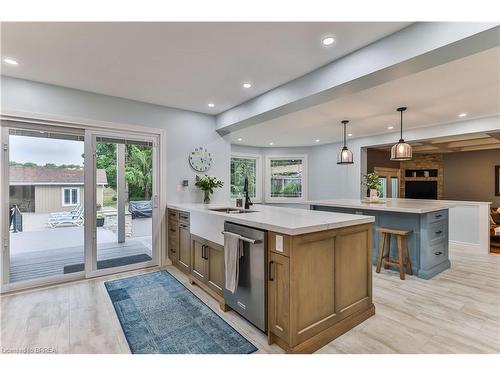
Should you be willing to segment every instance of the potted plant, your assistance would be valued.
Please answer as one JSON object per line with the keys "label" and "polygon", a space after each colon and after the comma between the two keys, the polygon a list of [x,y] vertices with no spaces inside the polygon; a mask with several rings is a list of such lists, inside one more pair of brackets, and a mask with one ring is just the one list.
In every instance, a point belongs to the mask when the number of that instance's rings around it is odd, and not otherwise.
{"label": "potted plant", "polygon": [[224,183],[220,180],[214,176],[210,176],[206,175],[200,178],[197,174],[195,182],[195,186],[201,189],[204,193],[204,203],[209,205],[210,201],[210,195],[213,194],[215,188],[223,187]]}
{"label": "potted plant", "polygon": [[374,172],[367,174],[363,176],[364,180],[363,184],[369,189],[369,193],[370,201],[377,201],[380,196],[380,192],[381,186],[379,179],[379,176]]}
{"label": "potted plant", "polygon": [[99,211],[96,215],[96,226],[99,227],[103,227],[105,218],[103,214],[100,212]]}

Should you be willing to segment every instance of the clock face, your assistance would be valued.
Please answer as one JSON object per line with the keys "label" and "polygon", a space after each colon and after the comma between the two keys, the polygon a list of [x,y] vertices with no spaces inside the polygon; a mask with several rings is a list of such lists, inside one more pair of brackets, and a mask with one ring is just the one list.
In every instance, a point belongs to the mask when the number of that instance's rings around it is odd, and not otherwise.
{"label": "clock face", "polygon": [[209,153],[207,149],[202,147],[198,147],[190,153],[189,158],[189,162],[191,166],[195,171],[200,172],[205,172],[209,170],[212,165],[212,158],[211,153]]}

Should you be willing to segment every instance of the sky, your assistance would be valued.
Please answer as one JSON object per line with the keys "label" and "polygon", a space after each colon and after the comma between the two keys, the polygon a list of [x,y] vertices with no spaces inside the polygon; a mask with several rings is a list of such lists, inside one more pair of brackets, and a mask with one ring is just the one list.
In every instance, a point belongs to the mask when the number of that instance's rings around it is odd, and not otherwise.
{"label": "sky", "polygon": [[10,157],[10,161],[21,162],[19,163],[29,162],[33,162],[39,165],[45,165],[46,163],[63,164],[74,164],[83,165],[84,141],[63,140],[46,138],[41,138],[12,135],[9,138],[10,146],[9,151]]}

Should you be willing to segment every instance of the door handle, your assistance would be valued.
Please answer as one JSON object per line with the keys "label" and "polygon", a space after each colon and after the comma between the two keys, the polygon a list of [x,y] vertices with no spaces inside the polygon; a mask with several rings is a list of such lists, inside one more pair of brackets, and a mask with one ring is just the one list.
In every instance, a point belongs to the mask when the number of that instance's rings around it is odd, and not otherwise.
{"label": "door handle", "polygon": [[273,273],[272,270],[274,263],[274,261],[270,261],[269,264],[268,273],[268,277],[269,281],[274,281]]}
{"label": "door handle", "polygon": [[208,246],[206,245],[202,245],[202,258],[206,260],[208,260],[208,256],[207,252]]}

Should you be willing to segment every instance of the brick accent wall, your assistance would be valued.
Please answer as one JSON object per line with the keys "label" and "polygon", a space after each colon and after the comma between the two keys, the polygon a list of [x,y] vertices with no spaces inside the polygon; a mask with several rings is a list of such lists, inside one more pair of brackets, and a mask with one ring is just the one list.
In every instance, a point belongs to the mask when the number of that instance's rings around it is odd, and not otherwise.
{"label": "brick accent wall", "polygon": [[[443,199],[444,189],[443,157],[443,154],[414,154],[412,160],[400,162],[401,176],[400,195],[401,199],[405,197],[405,184],[406,180],[431,181],[438,181],[438,199]],[[405,169],[418,169],[422,170],[429,169],[438,169],[438,177],[411,177],[409,178],[405,177]]]}

